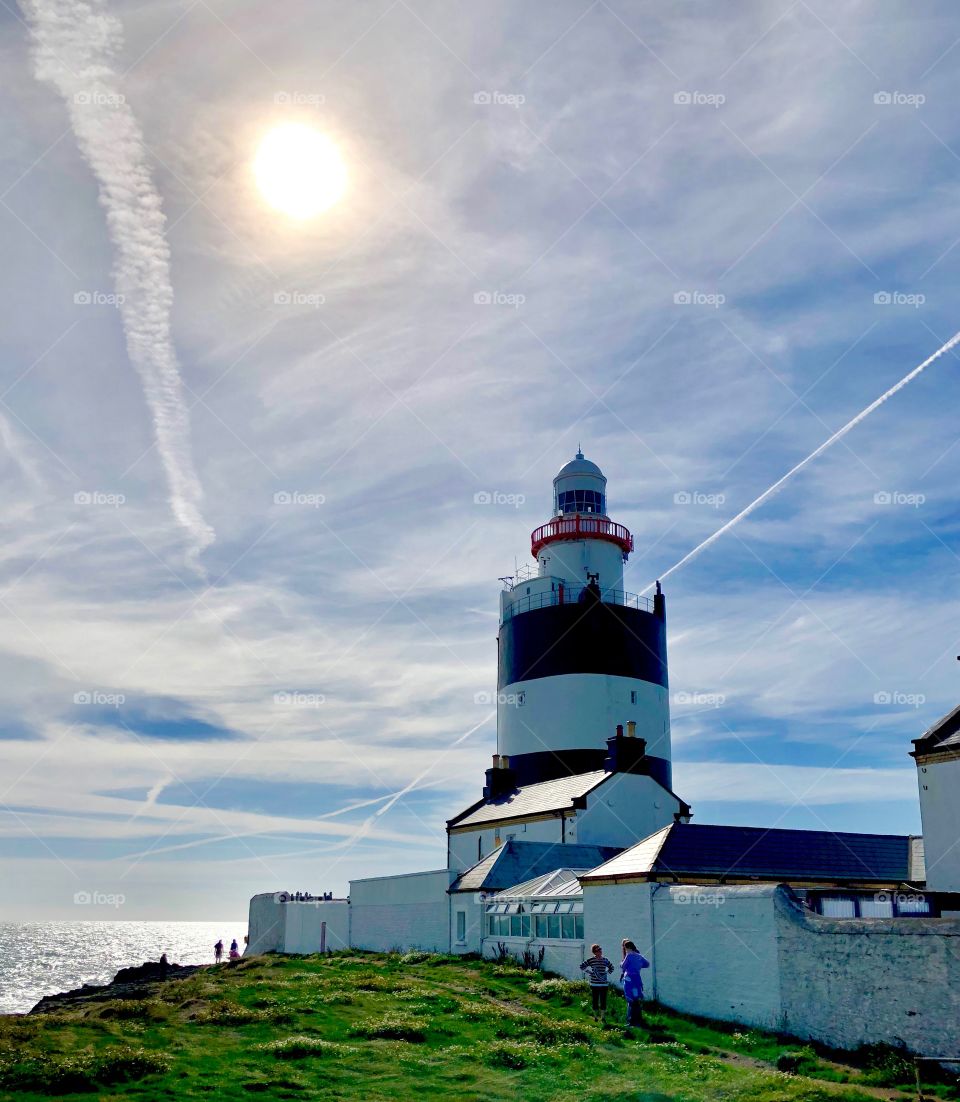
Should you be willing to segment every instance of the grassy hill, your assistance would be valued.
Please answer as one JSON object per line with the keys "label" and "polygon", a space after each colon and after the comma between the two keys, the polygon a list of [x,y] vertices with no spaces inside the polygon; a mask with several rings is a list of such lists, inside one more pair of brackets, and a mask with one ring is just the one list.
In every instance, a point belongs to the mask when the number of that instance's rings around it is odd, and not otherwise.
{"label": "grassy hill", "polygon": [[[255,1098],[357,1102],[426,1102],[431,1099],[584,1102],[784,1102],[916,1098],[911,1064],[890,1051],[863,1052],[858,1063],[831,1060],[802,1044],[762,1033],[695,1021],[657,1008],[648,1015],[648,1029],[622,1030],[623,1001],[611,998],[610,1024],[602,1028],[590,1018],[586,988],[507,965],[429,954],[390,955],[349,953],[323,957],[257,957],[144,987],[139,998],[90,998],[46,1014],[0,1018],[0,1099],[250,1100]],[[926,1088],[928,1097],[960,1098],[955,1088],[945,1084]]]}

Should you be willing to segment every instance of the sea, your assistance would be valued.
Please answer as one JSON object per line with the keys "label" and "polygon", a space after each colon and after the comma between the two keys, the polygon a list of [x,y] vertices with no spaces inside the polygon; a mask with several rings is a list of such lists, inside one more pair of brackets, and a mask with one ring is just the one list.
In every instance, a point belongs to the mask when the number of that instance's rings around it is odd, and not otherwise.
{"label": "sea", "polygon": [[0,923],[0,1013],[22,1013],[30,1010],[43,996],[73,989],[85,983],[106,983],[121,968],[157,959],[165,952],[170,963],[188,964],[213,963],[213,945],[222,938],[226,949],[235,937],[242,953],[247,924],[245,918],[226,921],[183,922],[171,921],[85,921]]}

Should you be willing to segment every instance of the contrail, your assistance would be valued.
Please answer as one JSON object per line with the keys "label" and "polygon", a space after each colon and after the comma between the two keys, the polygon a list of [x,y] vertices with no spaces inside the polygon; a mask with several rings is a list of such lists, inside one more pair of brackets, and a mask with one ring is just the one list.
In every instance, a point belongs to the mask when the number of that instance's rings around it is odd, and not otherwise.
{"label": "contrail", "polygon": [[[865,419],[877,408],[909,383],[940,357],[960,343],[959,331],[929,357],[855,416],[791,469],[740,512],[671,567],[659,576],[664,579],[694,558],[778,492],[786,482]],[[654,587],[652,582],[641,592],[645,593]]]}
{"label": "contrail", "polygon": [[106,9],[104,0],[19,0],[31,32],[36,78],[52,85],[65,100],[77,145],[98,181],[100,199],[115,252],[113,273],[129,355],[140,377],[153,421],[156,443],[167,480],[170,504],[177,521],[190,535],[194,557],[214,540],[214,533],[201,514],[202,490],[192,463],[188,415],[178,363],[171,336],[170,315],[172,299],[169,254],[160,197],[151,178],[143,136],[138,123],[122,93],[113,60],[122,45],[122,25]]}

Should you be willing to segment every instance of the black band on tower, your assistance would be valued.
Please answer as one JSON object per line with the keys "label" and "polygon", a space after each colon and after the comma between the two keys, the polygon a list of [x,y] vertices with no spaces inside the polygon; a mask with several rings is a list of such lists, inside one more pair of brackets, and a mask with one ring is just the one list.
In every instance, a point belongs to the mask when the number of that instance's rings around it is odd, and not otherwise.
{"label": "black band on tower", "polygon": [[555,605],[517,615],[502,624],[499,636],[498,688],[502,689],[517,682],[567,674],[599,674],[639,679],[666,688],[668,684],[665,620],[662,614],[598,601],[585,604]]}

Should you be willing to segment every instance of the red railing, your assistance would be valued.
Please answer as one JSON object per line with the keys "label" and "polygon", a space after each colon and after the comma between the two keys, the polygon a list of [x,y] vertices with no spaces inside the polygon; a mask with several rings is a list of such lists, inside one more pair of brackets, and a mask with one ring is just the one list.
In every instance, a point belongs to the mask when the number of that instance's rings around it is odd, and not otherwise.
{"label": "red railing", "polygon": [[558,517],[534,530],[531,535],[531,549],[533,557],[537,558],[541,549],[549,543],[564,539],[603,539],[616,543],[625,554],[632,552],[634,545],[632,535],[626,527],[606,519],[588,515],[574,514],[575,515]]}

